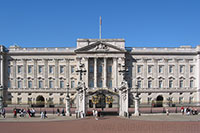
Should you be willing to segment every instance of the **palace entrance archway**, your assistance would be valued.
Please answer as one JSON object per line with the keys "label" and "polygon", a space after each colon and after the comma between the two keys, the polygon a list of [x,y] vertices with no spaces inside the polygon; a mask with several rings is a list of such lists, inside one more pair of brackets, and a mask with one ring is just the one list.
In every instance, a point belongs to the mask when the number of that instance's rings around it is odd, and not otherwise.
{"label": "palace entrance archway", "polygon": [[45,107],[45,100],[43,96],[39,95],[36,99],[36,106],[39,107]]}
{"label": "palace entrance archway", "polygon": [[158,97],[157,95],[156,102],[156,107],[163,107],[163,97],[164,96],[160,95]]}

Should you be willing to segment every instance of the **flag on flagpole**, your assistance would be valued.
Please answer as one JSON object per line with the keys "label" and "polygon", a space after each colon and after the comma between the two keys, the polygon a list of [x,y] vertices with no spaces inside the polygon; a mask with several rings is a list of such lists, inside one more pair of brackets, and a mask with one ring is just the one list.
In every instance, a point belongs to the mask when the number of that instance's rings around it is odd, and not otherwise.
{"label": "flag on flagpole", "polygon": [[102,25],[102,19],[100,15],[100,25]]}

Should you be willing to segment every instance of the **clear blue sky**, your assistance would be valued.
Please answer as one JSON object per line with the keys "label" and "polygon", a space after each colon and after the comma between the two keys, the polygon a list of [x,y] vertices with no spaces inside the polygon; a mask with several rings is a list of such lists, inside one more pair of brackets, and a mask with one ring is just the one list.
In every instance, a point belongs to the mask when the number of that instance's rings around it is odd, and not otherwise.
{"label": "clear blue sky", "polygon": [[194,47],[200,44],[200,0],[0,0],[0,44],[4,45],[7,47],[15,43],[23,47],[76,47],[76,38],[98,38],[99,30],[99,16],[102,16],[102,38],[124,38],[126,41],[126,46],[137,47],[177,47],[181,45],[191,45]]}

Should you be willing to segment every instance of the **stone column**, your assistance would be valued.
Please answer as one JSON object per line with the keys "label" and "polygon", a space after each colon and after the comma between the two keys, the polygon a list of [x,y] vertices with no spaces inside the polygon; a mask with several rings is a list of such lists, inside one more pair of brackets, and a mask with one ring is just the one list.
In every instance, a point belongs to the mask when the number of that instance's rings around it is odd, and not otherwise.
{"label": "stone column", "polygon": [[97,88],[97,58],[94,58],[94,88]]}
{"label": "stone column", "polygon": [[88,72],[89,68],[88,66],[89,66],[88,58],[89,59],[88,57],[83,58],[85,59],[85,66],[86,74],[84,79],[86,87],[87,88],[88,88],[89,78],[89,70]]}
{"label": "stone column", "polygon": [[54,72],[55,76],[55,88],[58,88],[59,86],[59,79],[58,81],[59,75],[58,69],[59,65],[59,60],[58,59],[54,59],[55,63],[55,74]]}
{"label": "stone column", "polygon": [[[174,59],[175,63],[175,86],[173,88],[175,87],[179,87],[179,68],[178,59]],[[174,83],[173,82],[173,84],[174,84]]]}
{"label": "stone column", "polygon": [[118,86],[118,67],[117,66],[118,62],[117,58],[114,57],[113,60],[113,68],[112,73],[113,83],[113,87],[117,88]]}
{"label": "stone column", "polygon": [[140,99],[137,95],[134,99],[135,103],[135,111],[134,116],[140,116],[139,109],[139,101]]}
{"label": "stone column", "polygon": [[[195,72],[196,72],[195,76],[197,77],[196,81],[197,93],[197,105],[200,105],[200,54],[197,55],[196,67]],[[198,47],[200,51],[200,46],[198,46]]]}
{"label": "stone column", "polygon": [[69,90],[69,84],[67,84],[67,89],[66,102],[66,116],[70,116],[71,115],[70,112],[70,103]]}
{"label": "stone column", "polygon": [[165,81],[165,86],[163,87],[166,87],[167,89],[169,81],[168,80],[168,59],[164,59],[164,69],[165,67],[164,71]]}
{"label": "stone column", "polygon": [[157,59],[153,59],[155,67],[154,68],[153,75],[154,73],[155,81],[155,86],[154,84],[155,88],[159,88],[158,83],[158,60]]}
{"label": "stone column", "polygon": [[14,59],[13,62],[13,77],[14,81],[13,84],[14,82],[13,87],[14,88],[18,87],[17,86],[16,81],[17,83],[16,79],[16,75],[17,71],[16,67],[17,67],[16,63],[17,65],[16,61],[18,60]]}
{"label": "stone column", "polygon": [[44,77],[45,81],[44,88],[48,88],[48,59],[44,59],[44,71],[45,69],[44,73]]}
{"label": "stone column", "polygon": [[34,63],[34,88],[37,88],[37,66],[38,68],[37,63],[37,59],[33,59]]}
{"label": "stone column", "polygon": [[66,65],[65,77],[66,77],[68,83],[70,83],[70,60],[69,59],[65,59]]}
{"label": "stone column", "polygon": [[25,59],[23,59],[23,69],[24,67],[23,72],[24,85],[22,86],[25,86],[21,88],[27,88],[27,60]]}
{"label": "stone column", "polygon": [[106,88],[107,86],[107,58],[104,58],[104,65],[103,70],[104,74],[103,72],[104,79],[103,77],[104,80],[103,81],[103,88]]}
{"label": "stone column", "polygon": [[190,73],[190,68],[189,59],[185,59],[186,64],[185,69],[186,69],[184,73],[186,78],[185,83],[184,87],[185,86],[186,87],[190,87],[190,81],[189,77]]}
{"label": "stone column", "polygon": [[147,59],[143,58],[144,66],[143,71],[143,75],[144,79],[143,88],[148,88],[147,83]]}

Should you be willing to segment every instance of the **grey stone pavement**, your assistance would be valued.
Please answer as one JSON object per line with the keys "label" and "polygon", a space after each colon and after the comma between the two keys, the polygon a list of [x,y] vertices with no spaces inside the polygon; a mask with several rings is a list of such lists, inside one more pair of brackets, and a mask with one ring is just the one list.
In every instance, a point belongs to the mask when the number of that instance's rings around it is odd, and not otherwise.
{"label": "grey stone pavement", "polygon": [[[190,116],[179,114],[181,113],[172,113],[168,116],[164,113],[160,113],[156,114],[143,114],[140,116],[132,116],[129,118],[125,118],[130,120],[149,121],[183,121],[189,121],[200,122],[200,115],[188,115]],[[65,116],[59,116],[55,114],[47,114],[48,118],[44,119],[41,119],[39,114],[35,114],[37,115],[34,117],[28,117],[28,115],[25,117],[21,117],[13,118],[13,114],[9,113],[10,114],[6,114],[6,118],[0,117],[0,123],[3,122],[37,122],[54,121],[60,121],[73,120],[77,120],[74,115],[69,117]],[[114,117],[118,117],[120,116],[116,116]],[[90,115],[89,117],[91,117]]]}

